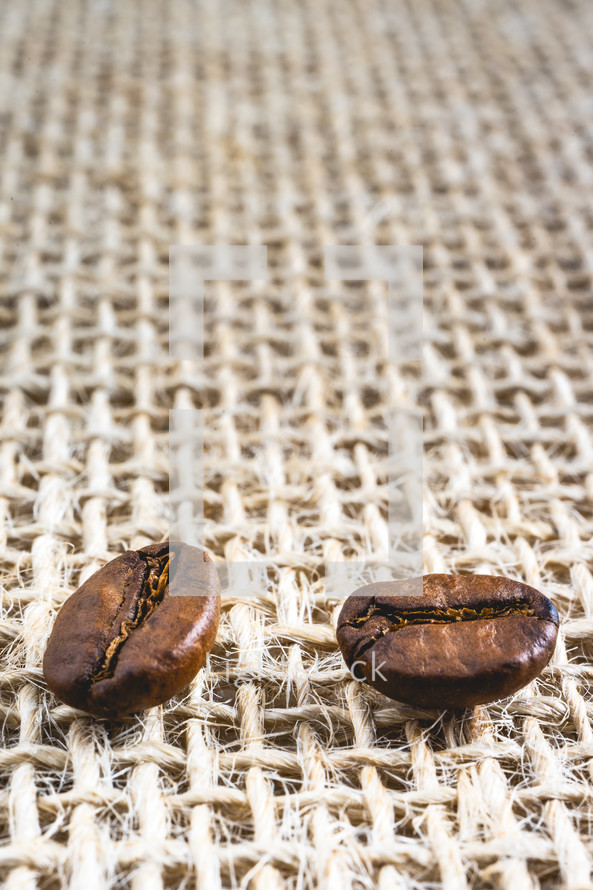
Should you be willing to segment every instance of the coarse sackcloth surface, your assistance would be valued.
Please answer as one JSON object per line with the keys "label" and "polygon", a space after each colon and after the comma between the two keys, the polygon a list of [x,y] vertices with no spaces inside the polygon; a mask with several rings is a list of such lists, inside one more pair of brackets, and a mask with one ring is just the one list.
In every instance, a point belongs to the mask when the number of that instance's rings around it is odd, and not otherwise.
{"label": "coarse sackcloth surface", "polygon": [[[0,313],[2,412],[0,451],[2,605],[0,666],[2,877],[7,888],[291,888],[580,888],[590,887],[593,737],[591,718],[593,471],[593,248],[593,6],[586,2],[405,2],[381,0],[90,2],[25,0],[0,7],[0,245],[3,267]],[[326,558],[368,551],[384,540],[387,504],[385,411],[406,403],[417,384],[412,371],[386,362],[383,284],[325,282],[322,263],[325,244],[421,244],[424,249],[425,327],[424,379],[418,396],[425,406],[425,571],[498,573],[524,580],[552,597],[564,621],[554,660],[538,680],[511,699],[460,714],[420,711],[387,700],[350,678],[335,647],[334,625],[341,602],[327,595],[320,568]],[[205,409],[205,545],[217,560],[267,555],[270,583],[257,599],[225,598],[219,636],[208,665],[179,699],[121,725],[96,721],[61,704],[46,691],[39,664],[56,609],[92,571],[123,550],[159,540],[166,531],[168,410],[174,406]],[[204,364],[169,362],[167,346],[168,250],[173,243],[267,244],[268,282],[208,283]]]}

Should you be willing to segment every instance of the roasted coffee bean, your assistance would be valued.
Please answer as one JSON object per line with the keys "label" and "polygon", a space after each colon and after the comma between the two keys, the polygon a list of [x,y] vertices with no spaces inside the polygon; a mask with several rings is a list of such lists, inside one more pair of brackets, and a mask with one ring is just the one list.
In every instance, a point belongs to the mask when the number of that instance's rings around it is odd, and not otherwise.
{"label": "roasted coffee bean", "polygon": [[[178,542],[164,542],[124,553],[97,571],[64,603],[57,616],[45,653],[43,667],[47,685],[63,702],[96,715],[117,718],[160,704],[183,689],[203,665],[216,637],[220,610],[220,587],[216,570],[208,555],[201,550]],[[174,578],[174,595],[170,594],[169,581]]]}
{"label": "roasted coffee bean", "polygon": [[462,576],[433,574],[423,577],[423,595],[410,595],[416,588],[413,582],[402,581],[377,583],[361,588],[346,600],[338,620],[337,639],[345,660],[355,678],[363,680],[392,699],[424,707],[459,708],[489,702],[512,694],[533,680],[542,670],[553,654],[558,630],[558,613],[550,600],[533,588],[508,578],[485,575]]}

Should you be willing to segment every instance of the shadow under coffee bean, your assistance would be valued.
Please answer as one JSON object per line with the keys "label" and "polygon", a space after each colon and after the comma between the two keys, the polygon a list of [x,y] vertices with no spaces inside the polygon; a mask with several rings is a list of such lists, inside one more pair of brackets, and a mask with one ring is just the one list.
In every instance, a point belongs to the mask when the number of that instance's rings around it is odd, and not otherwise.
{"label": "shadow under coffee bean", "polygon": [[484,575],[461,576],[434,574],[423,577],[423,595],[411,595],[418,583],[402,581],[375,583],[359,589],[346,600],[338,620],[337,639],[344,658],[354,677],[365,681],[392,699],[424,707],[459,708],[489,702],[512,694],[533,680],[543,669],[553,654],[558,630],[558,613],[549,599],[532,587],[507,578]]}
{"label": "shadow under coffee bean", "polygon": [[[48,686],[63,702],[96,715],[118,718],[162,703],[183,689],[203,665],[216,637],[220,611],[220,586],[216,570],[208,555],[201,550],[179,542],[165,542],[122,554],[95,573],[64,603],[57,616],[44,656],[43,669]],[[174,567],[175,595],[170,595],[169,583]]]}

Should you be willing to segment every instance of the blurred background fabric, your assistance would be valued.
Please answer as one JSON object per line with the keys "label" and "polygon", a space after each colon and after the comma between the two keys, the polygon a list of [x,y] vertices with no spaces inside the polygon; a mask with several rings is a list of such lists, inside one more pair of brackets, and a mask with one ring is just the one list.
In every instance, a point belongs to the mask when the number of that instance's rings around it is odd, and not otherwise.
{"label": "blurred background fabric", "polygon": [[[583,890],[591,886],[593,575],[593,246],[593,5],[586,2],[481,2],[373,0],[20,1],[0,5],[0,320],[2,415],[0,434],[1,582],[0,749],[0,874],[8,890],[208,888],[398,890],[421,887]],[[390,701],[350,678],[336,647],[334,629],[341,602],[323,587],[322,560],[371,550],[386,532],[385,411],[416,392],[425,407],[425,571],[498,573],[526,581],[553,599],[564,621],[555,657],[538,680],[509,700],[459,713],[423,711]],[[191,406],[205,410],[205,545],[216,560],[267,558],[269,585],[257,598],[226,597],[218,640],[208,663],[182,697],[120,725],[95,720],[59,703],[45,688],[40,661],[56,610],[87,576],[121,551],[160,539],[167,529],[167,411]],[[422,244],[424,251],[425,339],[423,383],[386,360],[384,284],[325,282],[322,253],[327,244]],[[204,363],[170,362],[167,347],[169,246],[196,243],[266,244],[269,281],[208,283]]]}

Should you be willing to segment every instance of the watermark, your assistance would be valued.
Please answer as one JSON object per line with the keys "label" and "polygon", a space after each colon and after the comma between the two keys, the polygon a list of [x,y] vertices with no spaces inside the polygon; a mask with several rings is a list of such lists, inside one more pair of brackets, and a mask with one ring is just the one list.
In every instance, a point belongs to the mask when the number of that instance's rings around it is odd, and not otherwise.
{"label": "watermark", "polygon": [[[324,572],[326,592],[331,596],[346,597],[363,585],[392,580],[407,580],[407,593],[422,594],[423,471],[422,412],[414,403],[405,402],[401,393],[388,394],[385,424],[387,443],[386,465],[388,510],[381,549],[357,554],[355,560],[333,550],[325,555],[319,568]],[[387,289],[387,310],[385,320],[388,348],[385,360],[396,371],[412,367],[420,378],[421,366],[423,301],[421,246],[334,245],[325,249],[325,280],[333,284],[334,299],[340,299],[335,282],[383,282]],[[203,374],[205,341],[205,281],[260,282],[267,281],[267,252],[265,246],[171,246],[169,281],[169,358],[182,362],[192,362]],[[205,549],[204,490],[204,451],[207,433],[202,410],[176,407],[169,412],[169,462],[170,502],[169,539]],[[237,545],[229,557],[228,547],[224,561],[215,563],[221,580],[222,596],[247,597],[264,595],[268,584],[268,565],[263,555]],[[360,432],[345,406],[338,421],[341,435],[355,441]],[[296,382],[287,378],[274,383],[280,389]],[[182,595],[175,588],[174,574],[170,586],[170,595]],[[359,592],[374,595],[372,588]],[[348,311],[346,299],[342,310]]]}
{"label": "watermark", "polygon": [[[363,559],[330,560],[325,563],[326,591],[333,596],[347,596],[355,590],[361,595],[374,596],[376,591],[369,586],[376,582],[406,579],[413,585],[413,595],[422,595],[423,533],[423,443],[422,436],[423,422],[421,410],[413,405],[388,407],[387,412],[388,444],[388,513],[386,553],[382,556],[367,553]],[[416,365],[420,375],[422,357],[423,313],[422,248],[417,246],[340,245],[325,248],[325,278],[346,281],[381,281],[387,283],[388,360],[396,368],[403,365]],[[348,417],[342,420],[348,426]]]}
{"label": "watermark", "polygon": [[358,670],[359,667],[368,668],[367,662],[360,660],[354,661],[350,667],[350,673],[354,680],[361,682],[367,682],[373,685],[379,679],[387,683],[387,677],[381,672],[381,668],[386,667],[386,661],[381,661],[377,666],[375,652],[371,652],[371,666],[370,677],[363,673],[359,675]]}
{"label": "watermark", "polygon": [[[243,246],[229,245],[199,246],[171,246],[169,253],[169,355],[171,359],[202,364],[204,356],[204,338],[205,324],[204,291],[206,280],[231,281],[267,280],[267,251],[265,246]],[[203,411],[191,408],[178,408],[169,410],[169,526],[168,539],[204,549],[204,446],[205,436]],[[267,568],[264,561],[238,559],[216,564],[223,595],[260,597],[267,587]],[[173,573],[169,586],[170,596],[188,595],[176,582]],[[207,591],[195,590],[194,596],[206,595]]]}
{"label": "watermark", "polygon": [[[249,654],[248,663],[237,663],[231,659],[215,659],[210,661],[210,674],[229,684],[235,684],[248,681],[269,679],[270,673],[270,667],[261,651]],[[377,661],[376,652],[371,652],[370,663],[370,671],[368,662],[361,660],[356,660],[348,669],[344,666],[339,669],[340,679],[346,671],[355,681],[372,684],[379,680],[387,683],[388,678],[382,670],[388,666],[385,660]],[[311,671],[303,668],[299,668],[290,672],[286,677],[286,682],[295,683],[308,683],[311,679]]]}

